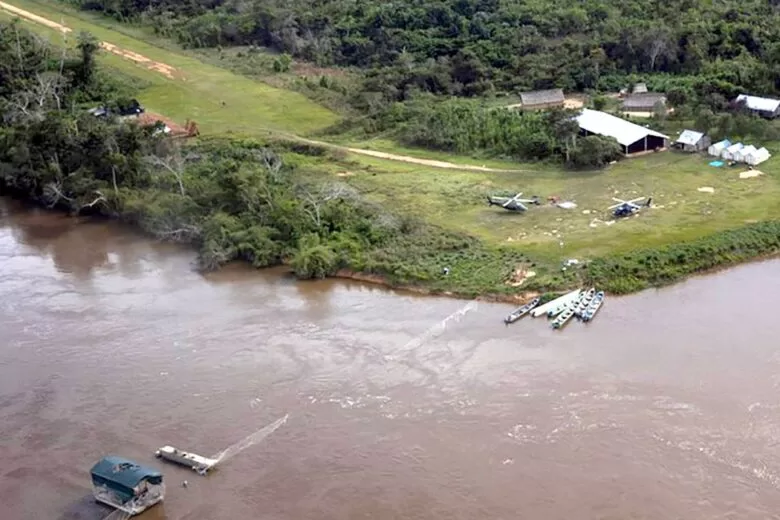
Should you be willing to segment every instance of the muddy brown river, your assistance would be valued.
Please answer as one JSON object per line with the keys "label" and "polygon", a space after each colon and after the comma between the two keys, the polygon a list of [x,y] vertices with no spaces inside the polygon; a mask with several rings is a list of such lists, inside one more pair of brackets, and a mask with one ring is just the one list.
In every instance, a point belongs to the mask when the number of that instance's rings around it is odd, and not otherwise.
{"label": "muddy brown river", "polygon": [[[298,283],[277,271],[256,272],[238,265],[205,277],[192,270],[192,252],[146,239],[114,223],[82,223],[0,200],[0,519],[103,519],[110,511],[91,501],[89,467],[106,454],[118,454],[163,470],[168,487],[165,502],[141,515],[141,519],[253,519],[285,520],[418,519],[444,520],[531,519],[776,519],[780,510],[780,324],[775,307],[780,293],[780,261],[766,261],[699,278],[667,289],[608,300],[594,323],[553,331],[542,318],[503,326],[507,305],[414,296],[344,281]],[[209,456],[239,442],[288,413],[288,421],[268,436],[238,452],[207,477],[154,459],[154,450],[167,444]]]}

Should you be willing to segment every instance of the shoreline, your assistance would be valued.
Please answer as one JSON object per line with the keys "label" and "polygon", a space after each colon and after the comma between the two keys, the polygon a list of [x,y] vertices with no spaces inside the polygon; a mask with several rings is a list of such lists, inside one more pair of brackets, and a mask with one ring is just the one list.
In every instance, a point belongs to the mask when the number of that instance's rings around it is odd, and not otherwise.
{"label": "shoreline", "polygon": [[[521,305],[536,297],[551,293],[563,294],[574,287],[520,290],[512,294],[493,292],[487,292],[473,296],[462,293],[455,289],[435,289],[427,287],[423,284],[390,282],[385,275],[357,271],[347,268],[342,268],[325,278],[348,280],[420,296],[445,297],[455,299]],[[754,255],[726,262],[703,269],[688,272],[664,283],[656,284],[650,283],[638,289],[625,292],[610,291],[594,281],[582,282],[581,286],[596,286],[612,297],[638,293],[648,289],[659,289],[685,282],[694,278],[716,274],[731,268],[780,258],[780,247]],[[43,207],[34,201],[16,197],[9,192],[0,194],[28,208],[63,215],[77,224],[105,220],[128,227],[143,236],[159,242],[170,242],[148,233],[136,225],[119,218],[102,215],[76,216],[54,209]],[[190,251],[195,251],[192,243],[178,242],[179,245],[186,245]],[[284,266],[289,269],[288,265],[283,263],[275,267]],[[290,275],[295,278],[294,274],[290,271]]]}
{"label": "shoreline", "polygon": [[343,268],[337,271],[331,278],[356,281],[383,287],[394,290],[411,293],[422,296],[431,296],[446,297],[454,299],[471,300],[494,303],[521,304],[544,294],[538,291],[524,291],[513,295],[505,294],[488,293],[474,298],[465,296],[454,291],[439,291],[423,287],[424,286],[405,284],[394,284],[381,275],[357,272],[350,269]]}

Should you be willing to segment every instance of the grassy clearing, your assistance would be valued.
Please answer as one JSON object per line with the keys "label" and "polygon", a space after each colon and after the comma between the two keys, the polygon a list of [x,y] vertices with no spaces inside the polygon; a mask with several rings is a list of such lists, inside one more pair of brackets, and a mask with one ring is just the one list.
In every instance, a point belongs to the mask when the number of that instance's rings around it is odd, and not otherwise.
{"label": "grassy clearing", "polygon": [[[269,86],[235,74],[174,50],[156,45],[154,39],[135,36],[107,27],[108,21],[99,23],[82,13],[67,8],[29,0],[13,0],[13,5],[67,26],[76,31],[88,31],[100,39],[173,67],[179,71],[184,78],[171,80],[158,73],[106,52],[101,53],[101,60],[108,65],[138,76],[149,82],[150,86],[141,92],[139,98],[150,110],[162,113],[176,120],[183,121],[189,118],[197,121],[203,135],[234,134],[252,136],[260,135],[269,130],[307,134],[334,124],[337,120],[336,114],[306,98],[302,94]],[[24,23],[31,29],[50,38],[53,43],[61,44],[63,37],[55,31],[32,23]]]}
{"label": "grassy clearing", "polygon": [[[434,289],[470,295],[518,291],[504,283],[517,265],[525,265],[538,274],[521,288],[559,288],[579,281],[571,273],[561,274],[560,263],[565,258],[608,259],[595,278],[607,286],[614,275],[616,290],[635,290],[650,284],[664,283],[697,269],[714,266],[700,259],[700,252],[683,251],[685,258],[699,258],[683,267],[666,263],[662,274],[640,278],[635,270],[647,269],[653,252],[681,243],[701,243],[704,251],[717,249],[721,264],[751,258],[748,245],[734,252],[731,243],[743,241],[742,231],[727,233],[758,222],[780,220],[780,164],[775,157],[760,167],[765,176],[743,180],[738,177],[743,168],[712,168],[707,157],[668,152],[622,161],[602,172],[570,172],[548,164],[521,165],[514,162],[467,157],[400,147],[388,139],[349,142],[352,146],[455,163],[525,171],[510,173],[483,173],[434,168],[334,152],[319,156],[290,154],[288,160],[315,176],[329,177],[353,185],[397,213],[414,216],[447,230],[461,232],[481,240],[482,245],[463,251],[435,251],[435,245],[409,244],[409,251],[429,254],[423,264],[411,262],[408,274],[400,265],[397,283],[421,280]],[[127,25],[116,31],[113,22],[30,0],[14,0],[14,5],[65,24],[76,30],[88,30],[99,38],[178,68],[186,80],[171,80],[113,54],[101,52],[100,62],[147,84],[139,98],[149,109],[179,120],[195,119],[205,135],[242,135],[267,138],[269,132],[316,133],[336,121],[335,114],[311,102],[299,93],[273,88],[199,60],[195,53],[176,50],[172,43],[158,44],[153,38],[143,39],[143,30]],[[569,211],[545,204],[521,215],[486,205],[486,195],[502,193],[512,195],[522,191],[525,196],[555,196],[577,203],[577,208]],[[657,207],[643,210],[639,215],[608,225],[613,196],[625,199],[651,195]],[[23,24],[59,43],[61,34],[28,21]],[[780,143],[762,143],[775,154],[780,153]],[[448,278],[436,276],[444,266],[452,269]],[[714,187],[713,194],[696,191],[701,187]],[[709,236],[715,234],[726,238],[711,243]],[[217,64],[219,56],[200,57]],[[680,259],[679,250],[670,252]]]}
{"label": "grassy clearing", "polygon": [[[406,213],[415,215],[447,228],[462,231],[477,237],[494,246],[504,246],[521,251],[548,262],[557,262],[564,258],[591,258],[694,239],[717,231],[739,227],[751,222],[780,218],[780,169],[771,161],[763,165],[764,177],[742,180],[737,177],[742,168],[713,168],[704,157],[667,152],[623,161],[603,172],[581,173],[549,169],[532,173],[478,173],[451,171],[427,171],[407,165],[395,165],[390,170],[377,162],[359,159],[359,164],[369,167],[368,171],[356,171],[347,178],[380,201]],[[486,205],[486,195],[500,193],[514,194],[521,191],[527,196],[537,195],[544,199],[552,194],[577,203],[577,209],[565,210],[549,205],[534,207],[522,215]],[[644,210],[637,216],[607,224],[612,219],[607,209],[613,203],[612,196],[625,199],[651,195],[657,207]],[[698,192],[699,187],[713,187],[714,194]]]}

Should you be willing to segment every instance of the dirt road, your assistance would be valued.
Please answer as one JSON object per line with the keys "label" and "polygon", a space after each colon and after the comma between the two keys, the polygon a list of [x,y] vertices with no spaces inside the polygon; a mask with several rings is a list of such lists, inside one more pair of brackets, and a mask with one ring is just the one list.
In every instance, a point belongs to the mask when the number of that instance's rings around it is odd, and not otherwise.
{"label": "dirt road", "polygon": [[[462,165],[438,160],[424,159],[378,151],[347,147],[324,142],[311,140],[292,135],[287,135],[288,138],[314,145],[337,149],[349,153],[358,154],[388,160],[444,169],[455,169],[463,171],[488,172],[532,172],[532,170],[518,170],[498,169],[481,166]],[[173,67],[164,63],[154,61],[140,54],[119,47],[107,42],[100,42],[101,48],[159,73],[170,79],[184,79],[183,74]],[[65,34],[72,33],[72,29],[66,26],[4,2],[0,1],[0,9],[9,13],[59,31]]]}
{"label": "dirt road", "polygon": [[[146,67],[146,68],[160,73],[170,79],[174,79],[181,76],[175,68],[163,63],[154,61],[140,54],[125,50],[107,42],[100,42],[100,47],[107,51]],[[14,15],[34,22],[56,30],[64,34],[68,34],[73,32],[71,28],[1,1],[0,2],[0,9]]]}

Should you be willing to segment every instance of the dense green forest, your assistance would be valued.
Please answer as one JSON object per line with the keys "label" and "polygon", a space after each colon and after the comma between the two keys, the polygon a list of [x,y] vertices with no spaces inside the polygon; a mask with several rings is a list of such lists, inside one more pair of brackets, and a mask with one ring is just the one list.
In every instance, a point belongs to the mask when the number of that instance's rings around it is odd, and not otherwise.
{"label": "dense green forest", "polygon": [[0,194],[12,194],[50,208],[65,210],[73,214],[117,218],[134,224],[158,238],[194,244],[202,269],[213,269],[237,258],[261,267],[288,263],[300,278],[325,277],[343,269],[379,274],[396,283],[440,283],[442,267],[481,262],[484,276],[468,277],[465,268],[449,279],[464,293],[473,295],[500,287],[522,255],[509,251],[486,251],[475,239],[446,231],[395,213],[369,201],[353,188],[293,163],[313,162],[312,156],[335,162],[341,160],[323,149],[301,145],[218,139],[186,145],[165,136],[154,127],[142,127],[129,120],[97,118],[85,110],[99,103],[124,103],[131,93],[124,78],[112,78],[99,69],[95,60],[97,41],[82,33],[76,54],[54,49],[16,24],[0,26]]}
{"label": "dense green forest", "polygon": [[368,89],[392,99],[404,99],[414,90],[453,95],[477,95],[496,89],[504,91],[534,88],[561,87],[567,90],[614,89],[629,74],[684,76],[708,80],[697,84],[700,89],[716,89],[722,92],[743,88],[767,93],[780,89],[780,8],[775,0],[628,0],[620,3],[603,0],[420,0],[402,2],[249,0],[68,0],[82,8],[101,11],[121,19],[139,19],[153,25],[157,32],[192,47],[247,45],[264,46],[323,65],[354,66],[372,70]]}
{"label": "dense green forest", "polygon": [[[322,76],[319,89],[339,96],[348,116],[330,133],[368,136],[383,135],[404,144],[438,150],[528,161],[552,159],[574,168],[600,167],[616,157],[615,143],[601,138],[577,139],[577,129],[563,123],[565,112],[543,115],[496,110],[502,103],[495,97],[530,89],[560,87],[569,92],[613,92],[642,80],[653,90],[665,92],[678,120],[695,120],[717,137],[747,127],[750,134],[771,138],[776,132],[759,121],[737,114],[730,102],[741,92],[772,95],[780,90],[780,1],[632,0],[623,3],[598,0],[417,0],[410,2],[370,3],[361,1],[321,0],[313,3],[270,0],[65,0],[83,9],[99,11],[124,21],[151,26],[157,33],[189,47],[266,47],[283,54],[274,63],[274,71],[287,70],[290,55],[320,65],[352,68],[356,81],[345,82]],[[248,74],[254,52],[231,53],[235,67]],[[658,130],[664,130],[662,121],[653,121]]]}

